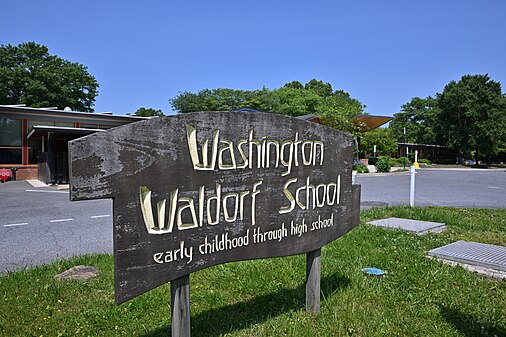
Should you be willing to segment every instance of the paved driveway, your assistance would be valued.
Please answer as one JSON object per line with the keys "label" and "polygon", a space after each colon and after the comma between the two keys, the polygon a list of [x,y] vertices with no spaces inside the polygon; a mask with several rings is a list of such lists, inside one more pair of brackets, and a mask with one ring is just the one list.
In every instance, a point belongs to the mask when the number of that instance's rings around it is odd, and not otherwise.
{"label": "paved driveway", "polygon": [[[506,208],[506,170],[488,170],[466,169],[457,170],[431,169],[419,169],[416,175],[415,182],[415,206],[442,206],[472,208],[476,207],[483,208]],[[410,173],[392,173],[390,174],[363,174],[357,175],[356,182],[362,185],[362,206],[368,207],[382,205],[409,205]]]}
{"label": "paved driveway", "polygon": [[25,266],[42,264],[56,259],[89,253],[95,253],[112,252],[112,200],[100,200],[77,202],[70,202],[68,191],[58,191],[55,187],[35,188],[23,180],[0,184],[0,274],[10,270],[18,269]]}
{"label": "paved driveway", "polygon": [[[35,188],[22,180],[0,184],[0,274],[26,266],[42,264],[56,259],[89,253],[112,252],[112,200],[104,200],[69,202],[68,191],[58,191],[55,187]],[[420,206],[435,205],[441,206],[506,208],[506,170],[468,170],[462,171],[434,170],[420,170],[416,177],[416,191],[415,204]],[[396,173],[384,175],[357,175],[357,182],[362,185],[362,207],[386,204],[409,204],[409,174]]]}

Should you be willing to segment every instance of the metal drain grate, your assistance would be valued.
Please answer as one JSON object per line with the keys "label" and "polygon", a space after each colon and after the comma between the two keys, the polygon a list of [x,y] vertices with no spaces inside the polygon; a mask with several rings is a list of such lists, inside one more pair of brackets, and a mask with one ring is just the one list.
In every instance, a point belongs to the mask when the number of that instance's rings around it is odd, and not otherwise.
{"label": "metal drain grate", "polygon": [[444,223],[431,222],[399,218],[388,218],[379,220],[371,221],[367,223],[376,226],[391,228],[400,229],[420,235],[423,235],[429,233],[438,233],[443,231],[446,227]]}
{"label": "metal drain grate", "polygon": [[459,241],[434,249],[428,252],[429,256],[441,259],[483,267],[502,271],[506,271],[506,247],[494,245],[463,241]]}

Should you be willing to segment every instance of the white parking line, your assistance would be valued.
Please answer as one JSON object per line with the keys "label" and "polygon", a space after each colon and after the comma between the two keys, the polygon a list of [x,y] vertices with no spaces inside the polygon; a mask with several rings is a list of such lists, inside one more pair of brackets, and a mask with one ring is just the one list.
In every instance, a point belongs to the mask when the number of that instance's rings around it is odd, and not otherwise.
{"label": "white parking line", "polygon": [[67,194],[70,192],[66,191],[59,191],[43,190],[25,190],[26,192],[30,192],[47,193],[63,193]]}
{"label": "white parking line", "polygon": [[488,188],[493,189],[499,189],[499,187],[495,186],[488,186]]}
{"label": "white parking line", "polygon": [[101,218],[110,217],[110,215],[98,215],[94,216],[89,217],[93,219],[97,218]]}
{"label": "white parking line", "polygon": [[67,218],[69,219],[64,219],[50,220],[50,223],[63,222],[69,221],[73,221],[75,219],[71,218]]}
{"label": "white parking line", "polygon": [[3,227],[10,227],[21,226],[28,225],[28,223],[19,223],[15,224],[11,224],[3,225]]}

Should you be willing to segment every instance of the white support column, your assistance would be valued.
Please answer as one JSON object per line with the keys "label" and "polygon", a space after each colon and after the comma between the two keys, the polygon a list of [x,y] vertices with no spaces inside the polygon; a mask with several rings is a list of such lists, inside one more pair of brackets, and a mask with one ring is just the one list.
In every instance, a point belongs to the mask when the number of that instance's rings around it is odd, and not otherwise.
{"label": "white support column", "polygon": [[413,207],[414,207],[415,188],[415,180],[416,170],[414,166],[411,166],[410,169],[410,173],[411,177],[410,182],[410,206]]}

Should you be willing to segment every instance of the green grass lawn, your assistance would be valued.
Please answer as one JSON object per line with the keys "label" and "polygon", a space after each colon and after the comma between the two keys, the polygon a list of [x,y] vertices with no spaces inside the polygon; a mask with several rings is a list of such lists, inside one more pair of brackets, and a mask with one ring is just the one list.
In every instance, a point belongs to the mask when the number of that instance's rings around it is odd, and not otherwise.
{"label": "green grass lawn", "polygon": [[[191,275],[191,308],[193,336],[461,336],[506,336],[506,282],[488,278],[426,258],[426,251],[457,240],[469,240],[506,246],[506,210],[391,207],[363,211],[360,226],[322,249],[322,299],[320,316],[313,317],[305,313],[305,256],[239,262],[212,267]],[[108,255],[93,255],[59,262],[43,267],[12,273],[0,278],[0,336],[170,336],[170,285],[166,284],[119,306],[114,305],[113,272],[113,258]],[[368,220],[393,216],[446,223],[449,228],[445,233],[420,237],[412,234],[365,225]],[[101,271],[98,278],[84,282],[54,280],[54,275],[78,264],[97,266]],[[361,273],[363,267],[376,267],[388,271],[387,276],[380,278]]]}

